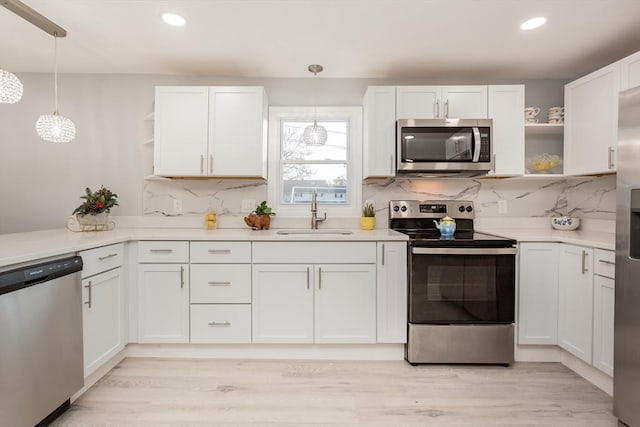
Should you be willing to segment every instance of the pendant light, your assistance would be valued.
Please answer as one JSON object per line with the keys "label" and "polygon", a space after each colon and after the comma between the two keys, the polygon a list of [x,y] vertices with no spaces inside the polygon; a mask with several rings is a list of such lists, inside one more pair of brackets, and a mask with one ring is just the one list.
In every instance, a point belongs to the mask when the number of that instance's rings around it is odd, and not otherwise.
{"label": "pendant light", "polygon": [[57,34],[54,33],[54,109],[53,114],[45,115],[41,115],[36,122],[36,130],[39,137],[48,142],[57,143],[64,143],[72,141],[75,137],[76,133],[76,129],[74,123],[69,119],[63,116],[59,115],[58,108],[58,96],[57,73]]}
{"label": "pendant light", "polygon": [[[304,129],[303,136],[303,140],[305,144],[310,145],[324,145],[327,140],[327,129],[317,123],[317,118],[315,102],[314,103],[314,119],[313,124],[308,126]],[[323,66],[318,64],[309,65],[308,70],[313,73],[315,78],[318,73],[323,71]],[[315,97],[315,87],[314,89],[314,99]]]}
{"label": "pendant light", "polygon": [[12,104],[18,102],[22,98],[23,92],[23,86],[19,79],[13,74],[5,70],[0,69],[0,103],[7,103]]}

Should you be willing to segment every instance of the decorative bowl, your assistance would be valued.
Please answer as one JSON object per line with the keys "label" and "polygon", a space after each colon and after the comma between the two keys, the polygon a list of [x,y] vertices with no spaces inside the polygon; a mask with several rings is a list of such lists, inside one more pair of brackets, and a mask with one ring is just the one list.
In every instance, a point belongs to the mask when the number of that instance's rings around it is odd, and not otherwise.
{"label": "decorative bowl", "polygon": [[548,173],[557,166],[560,165],[561,161],[560,157],[556,155],[551,155],[547,153],[535,156],[528,160],[528,168],[531,173]]}
{"label": "decorative bowl", "polygon": [[578,228],[580,224],[580,220],[581,219],[567,216],[562,216],[558,217],[551,217],[551,224],[552,228],[559,230],[574,230]]}

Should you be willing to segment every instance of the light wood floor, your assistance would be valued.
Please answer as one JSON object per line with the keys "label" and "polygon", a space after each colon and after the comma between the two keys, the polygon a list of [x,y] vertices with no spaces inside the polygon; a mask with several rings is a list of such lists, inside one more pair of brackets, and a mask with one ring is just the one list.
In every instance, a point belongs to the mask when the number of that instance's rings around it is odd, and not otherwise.
{"label": "light wood floor", "polygon": [[303,361],[203,360],[130,358],[125,360],[83,395],[54,425],[60,427],[95,426],[270,426],[430,426],[561,426],[600,427],[617,426],[610,397],[562,365],[555,363],[516,363],[512,367],[426,366],[413,367],[402,361]]}

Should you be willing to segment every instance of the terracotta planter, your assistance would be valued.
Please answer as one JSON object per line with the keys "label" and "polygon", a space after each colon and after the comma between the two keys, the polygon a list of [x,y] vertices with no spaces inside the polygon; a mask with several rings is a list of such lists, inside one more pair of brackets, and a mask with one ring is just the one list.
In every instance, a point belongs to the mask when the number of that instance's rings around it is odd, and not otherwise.
{"label": "terracotta planter", "polygon": [[360,220],[360,225],[361,229],[366,230],[371,230],[375,229],[375,217],[361,217]]}

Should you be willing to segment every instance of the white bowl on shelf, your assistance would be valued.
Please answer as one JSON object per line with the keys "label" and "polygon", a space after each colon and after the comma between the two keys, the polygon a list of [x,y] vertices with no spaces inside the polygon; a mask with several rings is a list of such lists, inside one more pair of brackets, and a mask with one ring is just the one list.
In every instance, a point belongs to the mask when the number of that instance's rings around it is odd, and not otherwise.
{"label": "white bowl on shelf", "polygon": [[580,219],[578,218],[566,216],[562,216],[558,217],[551,217],[551,225],[554,229],[567,231],[574,230],[578,228],[580,224]]}

